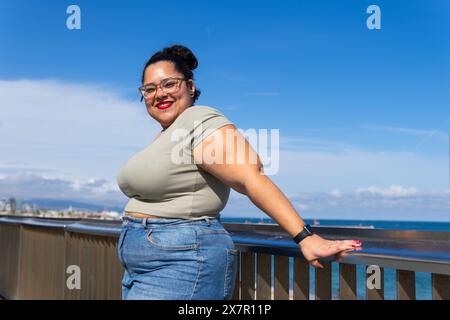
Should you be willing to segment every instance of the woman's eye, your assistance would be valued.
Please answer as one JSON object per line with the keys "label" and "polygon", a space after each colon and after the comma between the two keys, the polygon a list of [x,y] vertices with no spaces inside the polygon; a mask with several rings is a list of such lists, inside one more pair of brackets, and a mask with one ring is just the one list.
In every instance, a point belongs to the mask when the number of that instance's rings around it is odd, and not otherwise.
{"label": "woman's eye", "polygon": [[151,87],[152,88],[146,88],[145,91],[147,94],[150,94],[155,92],[155,88]]}
{"label": "woman's eye", "polygon": [[165,83],[164,86],[166,88],[173,88],[176,84],[176,82],[172,81],[171,82]]}

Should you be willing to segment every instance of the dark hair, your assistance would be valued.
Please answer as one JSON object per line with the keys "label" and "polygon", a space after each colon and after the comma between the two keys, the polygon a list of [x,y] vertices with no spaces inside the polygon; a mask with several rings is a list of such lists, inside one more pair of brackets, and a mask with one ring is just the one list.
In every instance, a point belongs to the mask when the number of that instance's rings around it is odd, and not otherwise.
{"label": "dark hair", "polygon": [[[146,68],[150,65],[157,62],[162,61],[168,61],[173,62],[177,71],[183,74],[184,78],[187,80],[191,79],[194,80],[193,74],[193,70],[197,68],[198,64],[198,60],[190,49],[184,46],[180,45],[172,45],[161,50],[157,52],[147,61],[143,70],[142,75],[141,82],[144,83],[144,76]],[[194,102],[197,100],[201,93],[201,91],[196,88],[194,92],[193,101]]]}

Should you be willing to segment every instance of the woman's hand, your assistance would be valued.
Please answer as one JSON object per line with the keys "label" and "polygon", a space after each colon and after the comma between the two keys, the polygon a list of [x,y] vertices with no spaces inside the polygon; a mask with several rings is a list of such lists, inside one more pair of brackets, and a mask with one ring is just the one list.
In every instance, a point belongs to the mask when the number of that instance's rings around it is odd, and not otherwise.
{"label": "woman's hand", "polygon": [[327,240],[321,237],[314,233],[313,235],[306,238],[301,241],[299,245],[304,256],[307,261],[311,263],[311,265],[315,267],[323,268],[323,266],[317,259],[333,256],[339,261],[343,256],[347,255],[348,252],[361,250],[362,243],[357,240]]}

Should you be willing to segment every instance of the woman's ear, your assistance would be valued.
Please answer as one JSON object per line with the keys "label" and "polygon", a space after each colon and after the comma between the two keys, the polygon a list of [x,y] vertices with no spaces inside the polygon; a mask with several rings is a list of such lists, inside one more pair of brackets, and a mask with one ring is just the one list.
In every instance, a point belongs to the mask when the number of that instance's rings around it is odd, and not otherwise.
{"label": "woman's ear", "polygon": [[190,96],[193,97],[194,97],[195,91],[195,85],[193,80],[191,79],[189,79],[189,86]]}

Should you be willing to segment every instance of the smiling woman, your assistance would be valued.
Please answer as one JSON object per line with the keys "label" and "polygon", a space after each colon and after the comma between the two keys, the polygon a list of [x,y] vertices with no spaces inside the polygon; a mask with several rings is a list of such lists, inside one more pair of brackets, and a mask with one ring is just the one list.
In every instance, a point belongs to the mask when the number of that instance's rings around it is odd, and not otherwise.
{"label": "smiling woman", "polygon": [[[356,241],[328,241],[312,233],[302,220],[286,197],[263,172],[259,157],[235,126],[222,112],[212,107],[193,105],[200,93],[195,86],[192,71],[199,65],[194,55],[187,47],[176,45],[155,53],[145,65],[140,90],[149,115],[161,125],[162,131],[154,141],[143,150],[131,158],[120,170],[117,179],[120,188],[130,199],[124,210],[122,229],[118,245],[119,257],[125,269],[122,285],[123,299],[230,299],[233,292],[237,268],[236,261],[237,252],[231,237],[220,221],[220,213],[226,205],[231,188],[248,196],[254,204],[280,224],[299,246],[306,259],[312,262],[313,266],[322,267],[316,259],[333,255],[339,258],[350,251],[359,249],[361,244]],[[173,138],[184,132],[183,152],[191,161],[181,163],[173,160],[173,150],[179,146],[179,141]],[[223,157],[232,159],[235,154],[246,154],[245,161],[223,162]],[[236,142],[223,144],[231,130]],[[210,149],[219,150],[216,158],[207,153]],[[203,161],[206,157],[211,161]]]}

